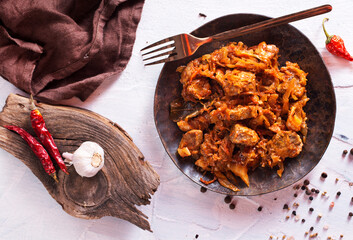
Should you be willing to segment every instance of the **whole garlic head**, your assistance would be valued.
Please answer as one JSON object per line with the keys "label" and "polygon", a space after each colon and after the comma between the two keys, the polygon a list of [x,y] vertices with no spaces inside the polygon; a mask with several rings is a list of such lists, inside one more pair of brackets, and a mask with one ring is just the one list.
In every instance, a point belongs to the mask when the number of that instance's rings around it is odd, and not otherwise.
{"label": "whole garlic head", "polygon": [[63,156],[65,158],[71,160],[77,173],[83,177],[92,177],[96,175],[99,170],[103,168],[104,162],[104,150],[97,143],[88,141],[83,143],[82,143],[80,147],[72,154],[68,153],[64,153]]}

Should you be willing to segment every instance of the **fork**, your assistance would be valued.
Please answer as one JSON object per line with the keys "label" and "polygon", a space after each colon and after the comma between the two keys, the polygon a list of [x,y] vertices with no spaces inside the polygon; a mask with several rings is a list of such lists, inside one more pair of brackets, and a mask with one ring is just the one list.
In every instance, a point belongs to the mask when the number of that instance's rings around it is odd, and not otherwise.
{"label": "fork", "polygon": [[143,58],[145,65],[149,65],[168,62],[178,60],[193,55],[201,45],[214,41],[225,40],[247,34],[288,23],[318,15],[332,11],[332,6],[327,4],[321,6],[279,17],[270,19],[256,23],[210,36],[205,38],[199,38],[192,35],[184,33],[169,37],[154,43],[142,49],[141,48],[142,56],[148,58]]}

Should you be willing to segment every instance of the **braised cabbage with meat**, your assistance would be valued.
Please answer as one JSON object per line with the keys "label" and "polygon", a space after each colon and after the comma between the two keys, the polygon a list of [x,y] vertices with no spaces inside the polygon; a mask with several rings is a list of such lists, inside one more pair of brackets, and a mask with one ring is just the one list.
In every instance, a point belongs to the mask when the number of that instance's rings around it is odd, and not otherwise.
{"label": "braised cabbage with meat", "polygon": [[212,173],[214,177],[212,181],[199,180],[206,184],[217,181],[223,186],[234,191],[239,191],[235,183],[238,177],[249,187],[249,181],[248,172],[259,167],[268,167],[276,169],[278,175],[282,176],[284,169],[283,161],[287,158],[294,158],[300,154],[307,133],[306,114],[303,109],[309,99],[306,94],[307,73],[300,69],[297,63],[286,62],[285,66],[280,67],[278,61],[279,49],[274,45],[270,45],[263,42],[253,47],[248,47],[241,42],[234,42],[190,62],[186,66],[178,68],[181,73],[180,81],[183,87],[181,95],[184,101],[202,104],[202,108],[178,121],[177,125],[184,133],[179,145],[178,154],[183,158],[191,157],[195,160],[195,164],[204,171]]}

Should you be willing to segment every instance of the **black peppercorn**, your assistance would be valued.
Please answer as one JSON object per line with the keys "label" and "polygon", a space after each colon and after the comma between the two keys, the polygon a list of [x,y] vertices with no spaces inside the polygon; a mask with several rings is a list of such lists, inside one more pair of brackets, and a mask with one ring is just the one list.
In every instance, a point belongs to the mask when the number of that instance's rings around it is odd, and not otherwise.
{"label": "black peppercorn", "polygon": [[345,150],[343,151],[343,155],[345,155],[349,152],[346,150]]}
{"label": "black peppercorn", "polygon": [[307,187],[303,185],[301,188],[301,190],[305,190],[306,188]]}
{"label": "black peppercorn", "polygon": [[278,198],[274,198],[275,202],[277,199]]}
{"label": "black peppercorn", "polygon": [[352,217],[353,215],[353,213],[351,212],[349,212],[349,217]]}
{"label": "black peppercorn", "polygon": [[296,211],[294,211],[296,210],[292,211],[292,213],[295,217],[296,215]]}
{"label": "black peppercorn", "polygon": [[310,227],[310,231],[313,231],[314,229],[314,227]]}
{"label": "black peppercorn", "polygon": [[353,147],[350,151],[350,154],[353,155]]}
{"label": "black peppercorn", "polygon": [[201,187],[200,190],[203,194],[204,193],[208,190],[204,187]]}
{"label": "black peppercorn", "polygon": [[197,233],[195,236],[195,238],[196,240],[199,236]]}
{"label": "black peppercorn", "polygon": [[315,191],[316,195],[317,194],[320,192],[317,188]]}
{"label": "black peppercorn", "polygon": [[310,207],[312,208],[309,208],[309,211],[312,212],[314,211],[314,208]]}
{"label": "black peppercorn", "polygon": [[307,189],[305,193],[308,195],[311,195],[311,191],[308,190]]}
{"label": "black peppercorn", "polygon": [[337,197],[341,195],[341,192],[339,191],[336,193]]}
{"label": "black peppercorn", "polygon": [[230,197],[232,196],[227,196],[224,198],[224,202],[228,204],[229,203],[230,203],[232,198]]}
{"label": "black peppercorn", "polygon": [[284,204],[283,209],[289,209],[288,206],[288,204]]}
{"label": "black peppercorn", "polygon": [[294,197],[297,197],[298,196],[296,192],[294,195]]}
{"label": "black peppercorn", "polygon": [[314,187],[313,189],[312,187],[311,192],[314,193],[315,191]]}
{"label": "black peppercorn", "polygon": [[235,209],[235,204],[233,203],[232,202],[229,206],[230,209]]}
{"label": "black peppercorn", "polygon": [[312,201],[313,199],[312,195],[311,197],[310,195],[309,200]]}
{"label": "black peppercorn", "polygon": [[259,206],[257,210],[260,211],[262,211],[262,206]]}
{"label": "black peppercorn", "polygon": [[305,221],[305,219],[300,220],[302,221],[303,224]]}
{"label": "black peppercorn", "polygon": [[328,174],[327,176],[327,173],[323,172],[321,175],[322,178],[327,178]]}
{"label": "black peppercorn", "polygon": [[306,186],[310,184],[310,181],[306,179],[305,181],[304,179],[304,185]]}
{"label": "black peppercorn", "polygon": [[351,199],[351,202],[353,202],[353,196]]}

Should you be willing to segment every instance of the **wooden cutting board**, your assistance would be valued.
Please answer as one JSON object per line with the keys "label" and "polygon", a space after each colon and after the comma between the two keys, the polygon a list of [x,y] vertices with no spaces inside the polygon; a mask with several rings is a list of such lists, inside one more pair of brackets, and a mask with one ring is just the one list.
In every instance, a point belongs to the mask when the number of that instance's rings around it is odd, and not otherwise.
{"label": "wooden cutting board", "polygon": [[91,178],[82,177],[77,174],[73,166],[68,167],[69,175],[67,175],[60,170],[58,173],[59,183],[55,182],[50,176],[46,174],[40,162],[23,139],[17,134],[6,129],[3,125],[14,125],[25,128],[32,136],[36,136],[31,126],[30,117],[29,99],[18,95],[10,94],[0,115],[0,147],[7,151],[19,159],[30,168],[33,173],[43,184],[52,197],[61,205],[66,212],[73,216],[88,219],[94,219],[106,216],[114,216],[128,221],[145,230],[151,231],[147,216],[137,209],[134,205],[145,205],[150,203],[150,199],[159,186],[159,176],[152,168],[126,132],[117,124],[97,114],[87,110],[71,107],[50,105],[42,103],[36,104],[43,116],[47,127],[54,139],[60,152],[73,152],[80,146],[82,142],[89,141],[97,142],[104,149],[105,157],[105,164],[101,171],[95,176]]}

